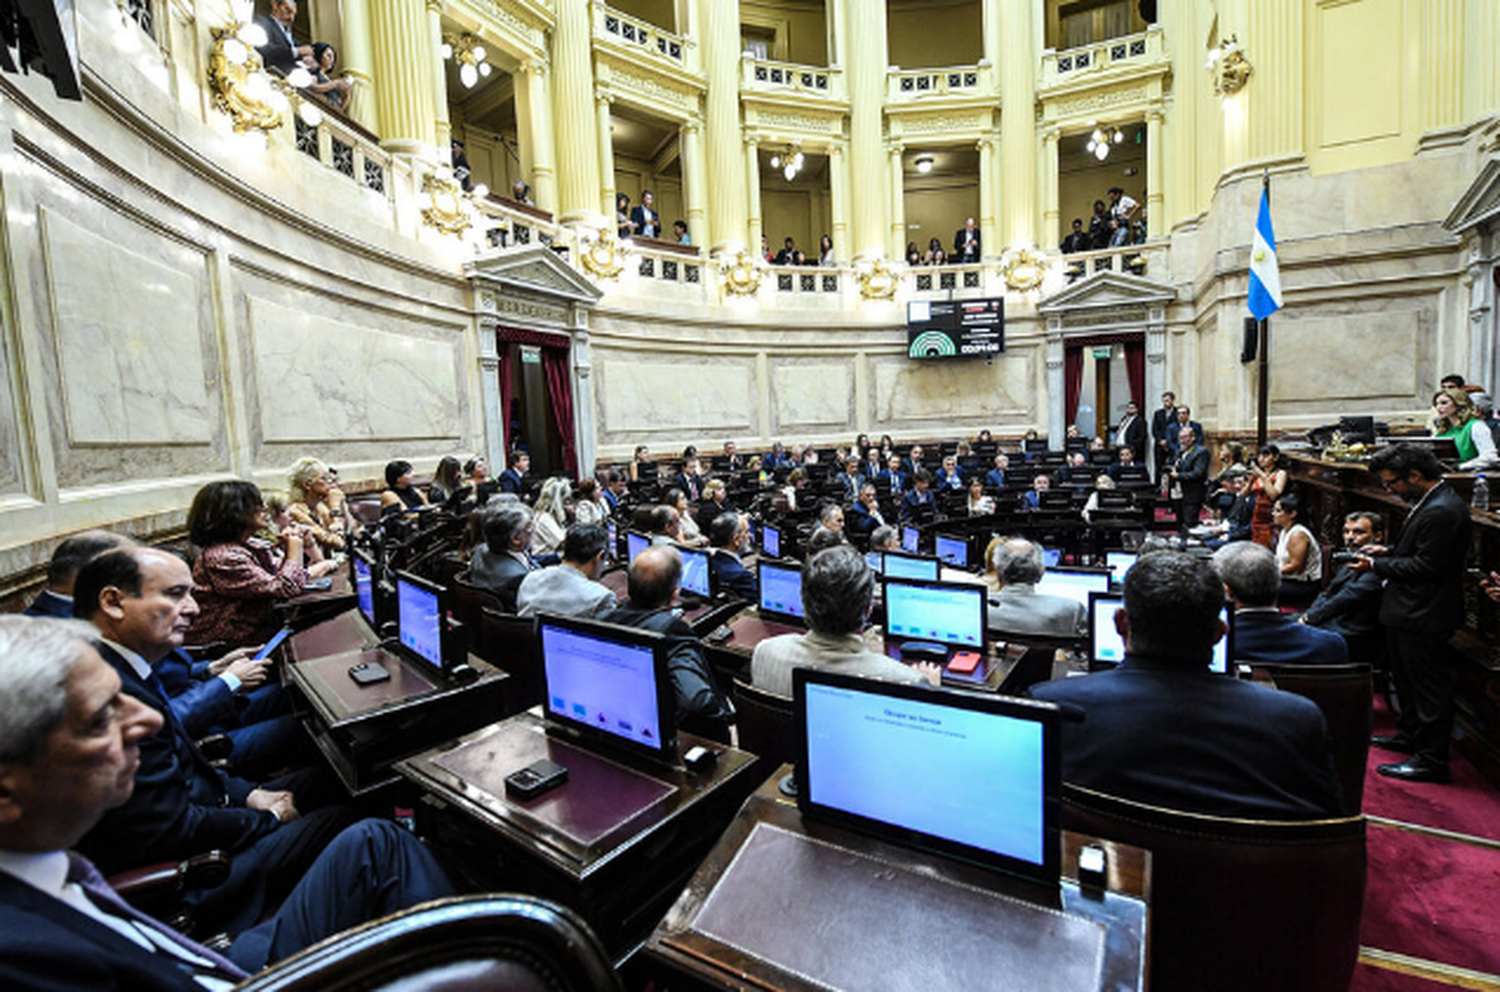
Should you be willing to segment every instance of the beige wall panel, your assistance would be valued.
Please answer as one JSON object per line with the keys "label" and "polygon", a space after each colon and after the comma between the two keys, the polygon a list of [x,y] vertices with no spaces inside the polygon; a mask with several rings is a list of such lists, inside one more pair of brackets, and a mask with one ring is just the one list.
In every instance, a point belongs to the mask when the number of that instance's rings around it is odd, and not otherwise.
{"label": "beige wall panel", "polygon": [[[975,64],[983,57],[982,9],[979,0],[892,0],[887,5],[889,63],[906,69]],[[850,16],[867,16],[857,2],[850,9]],[[1001,39],[1002,49],[1007,48],[1005,39]]]}
{"label": "beige wall panel", "polygon": [[855,415],[854,374],[852,362],[778,365],[772,373],[774,396],[775,424],[778,431],[807,429],[825,433],[831,429],[852,429]]}
{"label": "beige wall panel", "polygon": [[946,252],[952,253],[954,235],[968,217],[980,218],[979,185],[975,182],[964,185],[954,185],[922,189],[907,188],[904,198],[904,208],[907,227],[907,241],[915,241],[919,249],[926,253],[930,237],[938,237]]}
{"label": "beige wall panel", "polygon": [[725,432],[745,434],[757,420],[754,360],[693,360],[686,358],[646,358],[602,356],[595,359],[600,443],[621,443],[634,438],[656,434],[676,439],[693,437],[696,432]]}
{"label": "beige wall panel", "polygon": [[1038,384],[1039,345],[1015,347],[992,363],[971,360],[923,363],[899,358],[872,361],[874,430],[885,431],[937,430],[964,433],[986,426],[993,428],[1028,425],[1040,419],[1046,403]]}
{"label": "beige wall panel", "polygon": [[794,237],[796,246],[811,256],[816,256],[820,231],[815,231],[814,196],[811,190],[790,188],[768,188],[765,184],[772,181],[763,177],[761,204],[763,220],[762,228],[769,239],[772,251],[779,251],[786,236]]}
{"label": "beige wall panel", "polygon": [[1319,54],[1313,61],[1321,74],[1319,115],[1321,124],[1320,145],[1325,148],[1395,136],[1401,131],[1403,106],[1402,39],[1402,0],[1345,0],[1317,4]]}
{"label": "beige wall panel", "polygon": [[1352,409],[1372,405],[1389,410],[1397,400],[1425,404],[1428,384],[1435,381],[1430,343],[1437,316],[1432,301],[1419,298],[1411,301],[1389,301],[1384,307],[1363,312],[1334,312],[1332,307],[1286,308],[1273,319],[1273,339],[1270,351],[1272,411],[1281,414],[1298,413],[1297,406]]}
{"label": "beige wall panel", "polygon": [[742,0],[739,5],[741,23],[772,30],[776,33],[776,49],[770,53],[770,57],[801,64],[814,65],[828,65],[827,41],[828,37],[824,3],[818,0]]}
{"label": "beige wall panel", "polygon": [[612,0],[610,6],[629,15],[671,32],[675,32],[675,8],[674,0]]}

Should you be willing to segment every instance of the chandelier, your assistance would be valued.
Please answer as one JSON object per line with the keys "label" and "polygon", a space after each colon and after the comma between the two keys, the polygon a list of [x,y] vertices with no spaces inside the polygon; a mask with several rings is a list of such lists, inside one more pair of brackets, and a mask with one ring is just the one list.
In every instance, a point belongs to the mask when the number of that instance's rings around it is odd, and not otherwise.
{"label": "chandelier", "polygon": [[772,168],[781,170],[786,181],[791,182],[802,169],[804,162],[804,156],[800,148],[800,143],[792,143],[785,146],[784,151],[771,155],[770,164]]}
{"label": "chandelier", "polygon": [[1117,127],[1111,132],[1107,129],[1102,129],[1095,127],[1086,146],[1087,151],[1092,154],[1100,161],[1104,161],[1109,156],[1112,144],[1120,144],[1124,139],[1123,132]]}
{"label": "chandelier", "polygon": [[444,60],[457,60],[460,80],[466,88],[473,88],[482,77],[488,77],[492,71],[492,66],[487,61],[487,51],[480,39],[466,32],[461,35],[445,35],[441,47],[441,54]]}

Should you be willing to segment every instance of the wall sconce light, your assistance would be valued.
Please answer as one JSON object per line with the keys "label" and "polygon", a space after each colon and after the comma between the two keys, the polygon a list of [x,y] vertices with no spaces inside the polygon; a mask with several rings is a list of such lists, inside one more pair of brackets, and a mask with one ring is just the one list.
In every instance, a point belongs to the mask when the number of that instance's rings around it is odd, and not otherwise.
{"label": "wall sconce light", "polygon": [[928,154],[923,154],[916,157],[914,161],[914,165],[917,172],[924,175],[929,174],[932,170],[936,161],[933,156]]}
{"label": "wall sconce light", "polygon": [[444,60],[453,60],[458,63],[460,80],[466,88],[473,88],[481,79],[490,76],[493,67],[487,61],[487,51],[481,40],[466,32],[460,35],[445,35],[441,47],[441,53]]}
{"label": "wall sconce light", "polygon": [[1246,57],[1237,40],[1237,35],[1232,35],[1220,43],[1219,47],[1210,50],[1205,67],[1210,73],[1214,82],[1215,93],[1222,97],[1232,96],[1242,90],[1253,71],[1253,67]]}

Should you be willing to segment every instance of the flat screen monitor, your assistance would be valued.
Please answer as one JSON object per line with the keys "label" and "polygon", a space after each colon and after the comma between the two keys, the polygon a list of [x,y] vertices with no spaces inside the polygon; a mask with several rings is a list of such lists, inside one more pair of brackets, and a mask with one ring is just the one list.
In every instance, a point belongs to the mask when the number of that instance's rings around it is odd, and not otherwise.
{"label": "flat screen monitor", "polygon": [[627,563],[632,562],[639,553],[649,547],[651,539],[648,535],[634,530],[626,532]]}
{"label": "flat screen monitor", "polygon": [[940,562],[936,557],[907,554],[903,552],[887,552],[884,556],[883,574],[889,577],[930,581],[938,580],[940,573]]}
{"label": "flat screen monitor", "polygon": [[[1092,593],[1089,599],[1089,613],[1090,657],[1095,664],[1116,665],[1124,661],[1126,645],[1113,624],[1115,613],[1124,606],[1124,595],[1119,592]],[[1217,674],[1230,674],[1229,659],[1233,657],[1233,642],[1232,607],[1228,603],[1222,608],[1220,616],[1227,628],[1226,635],[1215,644],[1209,670]]]}
{"label": "flat screen monitor", "polygon": [[935,538],[935,554],[939,560],[959,569],[967,569],[969,565],[969,542],[967,538],[957,536],[938,534]]}
{"label": "flat screen monitor", "polygon": [[781,533],[779,527],[769,524],[762,525],[761,545],[762,553],[767,556],[773,558],[781,558]]}
{"label": "flat screen monitor", "polygon": [[675,728],[672,690],[666,668],[666,653],[661,635],[587,620],[543,614],[538,623],[538,639],[544,679],[547,717],[585,737],[608,746],[617,746],[665,760],[675,760]]}
{"label": "flat screen monitor", "polygon": [[444,669],[442,588],[408,573],[399,571],[396,575],[398,642],[408,656],[437,670]]}
{"label": "flat screen monitor", "polygon": [[611,519],[606,521],[608,555],[610,559],[617,559],[619,554],[618,531],[617,525],[615,521]]}
{"label": "flat screen monitor", "polygon": [[769,561],[762,561],[758,570],[759,597],[758,610],[762,618],[801,626],[805,623],[801,592],[801,568],[800,564]]}
{"label": "flat screen monitor", "polygon": [[1110,574],[1106,571],[1075,571],[1064,569],[1047,570],[1035,587],[1035,593],[1063,597],[1074,601],[1087,609],[1090,592],[1107,592],[1110,584]]}
{"label": "flat screen monitor", "polygon": [[1137,556],[1136,552],[1120,551],[1111,551],[1106,553],[1106,563],[1109,570],[1112,583],[1116,585],[1122,585],[1126,574],[1135,562]]}
{"label": "flat screen monitor", "polygon": [[705,599],[711,598],[711,573],[708,553],[700,549],[677,546],[683,565],[681,581],[681,589]]}
{"label": "flat screen monitor", "polygon": [[1052,549],[1043,547],[1042,551],[1044,567],[1048,569],[1056,568],[1060,564],[1062,553],[1060,549]]}
{"label": "flat screen monitor", "polygon": [[983,586],[966,583],[951,583],[894,579],[886,574],[883,596],[887,637],[908,640],[933,641],[956,649],[983,650],[985,628],[987,591]]}
{"label": "flat screen monitor", "polygon": [[901,535],[901,546],[903,550],[911,554],[919,553],[920,537],[920,529],[910,525],[903,525]]}
{"label": "flat screen monitor", "polygon": [[352,583],[356,593],[358,608],[372,629],[377,628],[374,592],[374,578],[370,560],[362,550],[354,549],[351,554]]}
{"label": "flat screen monitor", "polygon": [[1060,810],[1059,714],[1053,705],[983,693],[964,693],[865,679],[815,668],[794,671],[794,710],[800,733],[796,770],[799,810],[804,816],[1008,871],[1050,887],[1058,884],[1060,869]]}
{"label": "flat screen monitor", "polygon": [[878,575],[883,574],[884,566],[884,553],[880,551],[871,551],[866,553],[866,561],[868,566]]}

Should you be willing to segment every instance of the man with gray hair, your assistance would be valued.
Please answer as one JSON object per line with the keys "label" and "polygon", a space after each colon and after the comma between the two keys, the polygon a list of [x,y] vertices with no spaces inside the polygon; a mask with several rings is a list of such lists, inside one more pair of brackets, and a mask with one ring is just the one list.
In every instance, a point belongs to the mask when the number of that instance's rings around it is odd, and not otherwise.
{"label": "man with gray hair", "polygon": [[1011,634],[1065,638],[1077,636],[1084,628],[1087,613],[1081,604],[1069,598],[1036,593],[1035,586],[1045,572],[1042,548],[1025,538],[1010,538],[994,543],[990,565],[1001,587],[990,597],[987,624],[989,628]]}
{"label": "man with gray hair", "polygon": [[1234,603],[1234,661],[1260,662],[1282,664],[1342,664],[1348,661],[1347,645],[1340,635],[1298,623],[1290,616],[1281,613],[1275,605],[1281,578],[1275,555],[1267,548],[1250,541],[1240,541],[1221,547],[1213,556],[1213,566],[1228,596]]}
{"label": "man with gray hair", "polygon": [[484,528],[485,546],[475,549],[468,572],[469,582],[495,592],[507,610],[514,611],[519,586],[528,573],[541,567],[529,552],[533,529],[532,510],[521,502],[508,502],[497,506],[488,507]]}
{"label": "man with gray hair", "polygon": [[616,595],[597,581],[602,572],[608,540],[605,529],[597,525],[575,524],[565,533],[562,563],[526,574],[517,593],[518,613],[524,617],[543,612],[582,617],[598,617],[616,608]]}
{"label": "man with gray hair", "polygon": [[763,690],[785,696],[792,695],[792,671],[797,668],[826,668],[850,674],[902,682],[939,684],[940,668],[927,662],[913,667],[867,648],[861,636],[872,602],[874,578],[862,554],[849,545],[839,545],[814,554],[804,566],[802,577],[802,601],[809,631],[805,634],[785,634],[761,641],[755,648],[751,664],[752,683]]}

